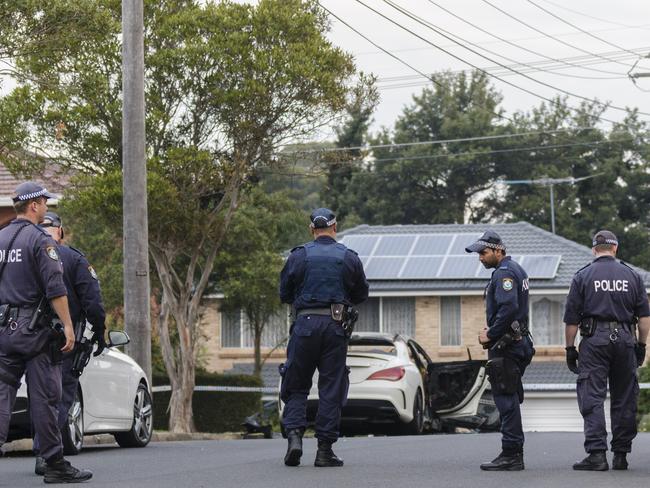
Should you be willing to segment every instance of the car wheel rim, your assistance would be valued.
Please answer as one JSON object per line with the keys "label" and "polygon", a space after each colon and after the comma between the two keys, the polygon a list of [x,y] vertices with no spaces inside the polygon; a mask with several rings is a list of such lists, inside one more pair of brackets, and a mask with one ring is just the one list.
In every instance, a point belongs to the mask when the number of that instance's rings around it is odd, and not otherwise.
{"label": "car wheel rim", "polygon": [[80,398],[77,394],[68,414],[68,427],[70,435],[70,438],[74,447],[77,451],[82,449],[84,430],[83,421],[83,410]]}
{"label": "car wheel rim", "polygon": [[143,389],[139,389],[136,395],[134,406],[134,432],[140,441],[144,443],[148,442],[151,436],[153,423],[151,398],[147,391]]}

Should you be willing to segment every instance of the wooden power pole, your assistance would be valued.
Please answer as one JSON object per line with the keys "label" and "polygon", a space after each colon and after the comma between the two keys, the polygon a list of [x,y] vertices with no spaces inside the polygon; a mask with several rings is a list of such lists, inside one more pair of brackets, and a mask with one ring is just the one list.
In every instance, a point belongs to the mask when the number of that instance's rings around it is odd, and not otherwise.
{"label": "wooden power pole", "polygon": [[151,379],[151,346],[150,291],[148,251],[148,231],[145,132],[144,77],[144,37],[143,0],[122,0],[122,27],[123,39],[122,58],[123,80],[123,120],[122,124],[123,164],[123,206],[124,256],[123,262],[124,292],[124,312],[125,328],[132,341],[127,347],[127,352],[144,370]]}

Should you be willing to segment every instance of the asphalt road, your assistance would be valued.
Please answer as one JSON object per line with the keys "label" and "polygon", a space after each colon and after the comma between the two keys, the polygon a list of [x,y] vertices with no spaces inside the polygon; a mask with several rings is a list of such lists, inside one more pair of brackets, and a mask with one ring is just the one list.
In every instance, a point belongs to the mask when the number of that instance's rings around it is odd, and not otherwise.
{"label": "asphalt road", "polygon": [[[533,433],[527,435],[526,470],[522,472],[502,473],[488,473],[478,470],[479,463],[492,458],[498,453],[499,434],[466,434],[411,437],[342,438],[335,446],[335,452],[345,459],[346,465],[341,468],[315,468],[312,464],[317,444],[314,439],[306,439],[302,466],[288,469],[282,462],[286,442],[282,439],[262,440],[207,441],[153,443],[145,449],[123,449],[116,447],[93,447],[70,459],[73,463],[93,470],[96,476],[87,486],[131,488],[162,487],[305,488],[352,488],[401,486],[411,488],[468,487],[503,488],[508,486],[543,487],[647,487],[650,483],[650,434],[640,434],[635,443],[635,451],[629,458],[631,470],[596,473],[575,472],[570,468],[573,461],[583,458],[581,434],[564,433]],[[0,459],[0,486],[17,487],[42,486],[42,480],[33,474],[33,458],[16,454]]]}

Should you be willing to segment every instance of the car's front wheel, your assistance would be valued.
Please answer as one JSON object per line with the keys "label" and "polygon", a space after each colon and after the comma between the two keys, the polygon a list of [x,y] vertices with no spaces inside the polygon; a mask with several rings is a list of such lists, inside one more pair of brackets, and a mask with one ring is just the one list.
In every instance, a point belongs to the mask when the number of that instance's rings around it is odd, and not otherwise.
{"label": "car's front wheel", "polygon": [[134,414],[132,426],[130,430],[126,432],[118,432],[114,434],[117,443],[122,447],[144,447],[150,442],[153,430],[153,416],[152,399],[147,387],[143,384],[139,384],[134,401]]}
{"label": "car's front wheel", "polygon": [[80,391],[81,390],[77,389],[73,403],[69,411],[66,425],[61,431],[64,455],[77,455],[83,448],[84,427],[83,416],[83,404]]}
{"label": "car's front wheel", "polygon": [[403,432],[407,435],[419,435],[423,433],[424,427],[424,409],[422,397],[420,390],[418,390],[414,399],[413,406],[413,420],[404,426]]}

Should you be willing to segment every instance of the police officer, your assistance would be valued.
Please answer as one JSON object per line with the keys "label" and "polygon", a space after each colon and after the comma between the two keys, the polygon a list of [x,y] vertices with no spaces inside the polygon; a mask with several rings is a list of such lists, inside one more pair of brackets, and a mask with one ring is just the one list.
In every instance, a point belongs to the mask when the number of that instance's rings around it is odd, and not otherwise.
{"label": "police officer", "polygon": [[491,462],[481,464],[480,469],[488,471],[518,471],[524,469],[523,453],[524,437],[521,418],[520,405],[523,401],[523,386],[520,379],[535,353],[527,330],[529,309],[528,304],[529,283],[527,274],[519,264],[506,255],[506,247],[497,232],[487,230],[478,241],[466,248],[466,252],[475,252],[479,254],[479,260],[486,269],[494,268],[485,292],[487,326],[479,333],[479,342],[488,349],[488,372],[493,397],[501,418],[502,452]]}
{"label": "police officer", "polygon": [[[595,259],[575,274],[566,303],[564,318],[566,326],[566,355],[568,368],[578,374],[577,383],[578,405],[584,420],[585,450],[589,456],[572,466],[574,470],[607,471],[609,467],[605,453],[607,449],[607,436],[604,409],[608,380],[610,386],[612,435],[611,448],[614,453],[613,470],[625,470],[628,466],[626,456],[631,450],[632,441],[637,433],[636,422],[637,402],[639,390],[636,368],[641,365],[645,357],[645,345],[650,325],[650,310],[644,284],[640,275],[624,263],[615,259],[619,242],[613,232],[601,230],[594,235],[592,243]],[[574,343],[579,328],[582,336],[579,355]],[[636,336],[635,324],[638,319],[638,341]]]}
{"label": "police officer", "polygon": [[[48,232],[57,244],[57,248],[63,267],[63,279],[67,290],[68,302],[71,317],[75,330],[75,335],[78,340],[81,336],[87,319],[92,325],[94,334],[93,341],[98,343],[94,356],[99,355],[107,346],[104,336],[105,328],[105,312],[103,307],[97,274],[87,260],[82,252],[74,248],[61,244],[64,234],[61,217],[53,212],[46,212],[43,222],[39,225]],[[62,399],[58,406],[58,416],[59,426],[62,430],[67,427],[68,413],[74,401],[78,386],[78,376],[72,372],[72,368],[74,356],[74,352],[64,356],[62,363]],[[38,436],[34,436],[33,450],[36,455],[35,473],[42,476],[45,471],[45,459],[39,455],[40,445]]]}
{"label": "police officer", "polygon": [[288,448],[284,461],[287,466],[299,466],[302,453],[302,438],[306,425],[306,406],[314,372],[318,368],[319,403],[315,426],[318,448],[314,465],[319,467],[342,466],[344,461],[334,454],[331,446],[338,438],[341,409],[346,400],[349,383],[346,365],[347,342],[340,318],[333,318],[334,304],[357,305],[368,298],[368,286],[362,264],[356,253],[336,241],[336,217],[330,209],[320,208],[313,211],[310,226],[314,241],[293,249],[281,273],[280,296],[283,303],[293,304],[295,316],[287,349],[287,362],[281,366],[282,382],[280,396],[285,405],[282,422],[288,438]]}
{"label": "police officer", "polygon": [[[69,312],[61,262],[55,242],[44,230],[37,226],[43,219],[47,210],[47,199],[53,196],[44,188],[33,182],[25,182],[17,187],[12,200],[18,217],[0,231],[0,304],[3,312],[0,322],[0,444],[6,441],[12,410],[21,378],[26,372],[30,380],[30,410],[34,420],[34,427],[41,443],[40,452],[46,461],[44,482],[49,483],[86,481],[92,477],[92,472],[75,469],[63,459],[57,405],[61,398],[61,370],[59,352],[70,352],[74,346],[74,331]],[[60,333],[54,333],[50,325],[53,316],[48,311],[48,303],[63,325],[65,339],[63,347]]]}

